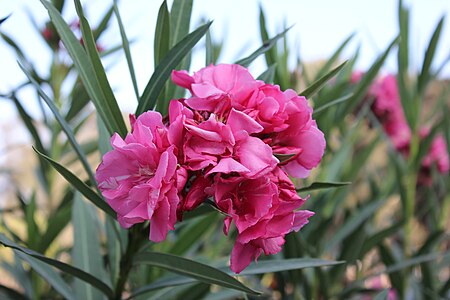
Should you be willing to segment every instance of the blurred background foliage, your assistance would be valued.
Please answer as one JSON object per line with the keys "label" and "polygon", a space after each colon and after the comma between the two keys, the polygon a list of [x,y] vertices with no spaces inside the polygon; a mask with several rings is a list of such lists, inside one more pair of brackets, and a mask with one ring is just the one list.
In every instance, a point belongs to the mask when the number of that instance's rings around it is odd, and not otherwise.
{"label": "blurred background foliage", "polygon": [[[288,235],[282,253],[262,259],[239,276],[240,283],[222,272],[231,274],[226,264],[233,240],[222,235],[222,216],[206,205],[185,218],[163,243],[134,243],[147,227],[136,227],[128,231],[121,229],[97,189],[93,174],[102,154],[109,150],[109,137],[115,130],[123,136],[127,130],[126,116],[120,111],[100,61],[111,55],[127,62],[134,93],[138,101],[138,113],[154,107],[161,112],[167,112],[167,100],[184,96],[183,91],[168,81],[171,69],[190,69],[192,51],[205,51],[205,65],[218,62],[224,44],[233,40],[214,41],[209,30],[214,30],[207,21],[190,33],[192,1],[174,1],[170,8],[164,0],[159,10],[154,40],[154,72],[143,92],[138,90],[129,41],[115,1],[98,23],[89,25],[79,1],[74,1],[80,21],[65,22],[60,13],[73,7],[69,0],[42,1],[51,18],[45,25],[36,24],[36,33],[44,39],[52,56],[47,75],[43,77],[12,36],[0,29],[1,38],[15,51],[18,61],[28,80],[1,95],[1,101],[12,102],[33,141],[34,153],[30,147],[10,150],[11,154],[1,173],[10,181],[10,193],[0,211],[0,243],[8,247],[0,249],[0,294],[2,299],[337,299],[448,299],[450,295],[450,252],[449,233],[450,177],[430,167],[431,184],[422,184],[418,179],[421,162],[436,135],[443,135],[450,150],[449,83],[439,73],[447,61],[435,62],[435,53],[442,35],[443,18],[429,35],[429,43],[422,63],[411,62],[415,34],[409,22],[409,10],[399,0],[398,13],[398,35],[367,70],[354,70],[360,51],[347,58],[341,55],[354,36],[342,37],[342,43],[328,59],[315,63],[303,61],[293,49],[289,49],[285,30],[270,36],[266,24],[271,15],[261,8],[259,20],[261,47],[236,62],[247,67],[261,54],[265,60],[268,70],[254,77],[279,85],[283,89],[292,88],[309,99],[314,109],[314,116],[328,143],[323,161],[308,179],[295,181],[301,196],[311,195],[304,207],[317,213],[303,230]],[[389,55],[396,55],[398,63],[397,81],[403,109],[412,132],[409,156],[398,153],[373,112],[373,99],[369,92]],[[98,43],[99,39],[114,21],[120,27],[121,43],[114,45]],[[419,139],[419,126],[426,123],[431,127],[429,138]],[[31,87],[36,95],[35,99],[22,99],[20,90]],[[29,112],[28,107],[34,100],[41,111],[39,119]],[[290,56],[295,56],[298,63],[293,70],[288,63]],[[249,288],[263,293],[256,297]]]}

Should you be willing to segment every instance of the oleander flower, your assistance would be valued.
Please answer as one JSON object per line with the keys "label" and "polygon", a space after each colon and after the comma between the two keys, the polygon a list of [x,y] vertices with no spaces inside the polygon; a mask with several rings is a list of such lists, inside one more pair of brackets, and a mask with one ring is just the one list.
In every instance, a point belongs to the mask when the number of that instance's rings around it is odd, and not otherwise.
{"label": "oleander flower", "polygon": [[167,129],[162,122],[162,116],[156,112],[147,112],[136,118],[131,115],[132,132],[128,134],[124,140],[117,134],[112,135],[111,142],[113,149],[104,155],[103,160],[97,169],[96,176],[101,192],[109,204],[117,213],[118,221],[124,228],[128,228],[135,224],[150,220],[150,240],[157,242],[164,240],[169,230],[173,229],[176,221],[176,210],[180,201],[179,192],[184,186],[186,179],[186,170],[177,167],[177,159],[175,155],[175,146],[169,144],[167,137]]}
{"label": "oleander flower", "polygon": [[203,68],[191,76],[187,71],[172,71],[172,81],[176,84],[191,91],[192,96],[184,101],[192,110],[205,111],[221,116],[225,115],[230,111],[231,107],[244,107],[245,103],[257,87],[263,84],[263,82],[255,80],[245,67],[235,64],[220,64],[215,66],[213,65]]}
{"label": "oleander flower", "polygon": [[214,198],[218,208],[227,214],[224,223],[224,233],[228,234],[232,221],[236,226],[238,235],[231,254],[231,268],[235,273],[239,273],[249,265],[252,260],[256,260],[263,252],[267,255],[272,255],[281,251],[281,246],[285,243],[284,236],[290,232],[300,230],[314,213],[306,210],[295,211],[306,201],[299,197],[292,182],[284,171],[277,167],[270,173],[265,176],[254,179],[232,180],[216,175],[214,186]]}
{"label": "oleander flower", "polygon": [[215,173],[227,174],[236,173],[245,178],[255,178],[263,175],[272,170],[279,161],[272,154],[271,148],[258,138],[251,136],[251,134],[262,131],[262,127],[256,122],[248,116],[241,112],[232,109],[225,124],[218,120],[216,114],[211,114],[208,120],[198,124],[191,120],[186,119],[184,126],[187,131],[184,143],[184,160],[187,168],[194,171],[205,169],[205,176]]}

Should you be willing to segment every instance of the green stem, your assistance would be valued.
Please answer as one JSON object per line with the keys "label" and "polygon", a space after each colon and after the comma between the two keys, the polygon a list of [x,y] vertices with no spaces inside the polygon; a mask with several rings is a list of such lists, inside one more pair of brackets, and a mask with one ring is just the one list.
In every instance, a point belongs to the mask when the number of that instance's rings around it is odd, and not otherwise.
{"label": "green stem", "polygon": [[130,229],[128,235],[128,242],[127,246],[126,251],[121,258],[120,264],[120,268],[119,277],[115,289],[114,296],[113,300],[120,300],[121,298],[131,270],[133,265],[133,259],[134,255],[138,252],[140,248],[142,243],[146,240],[146,236],[142,234],[145,232],[144,227],[140,224]]}

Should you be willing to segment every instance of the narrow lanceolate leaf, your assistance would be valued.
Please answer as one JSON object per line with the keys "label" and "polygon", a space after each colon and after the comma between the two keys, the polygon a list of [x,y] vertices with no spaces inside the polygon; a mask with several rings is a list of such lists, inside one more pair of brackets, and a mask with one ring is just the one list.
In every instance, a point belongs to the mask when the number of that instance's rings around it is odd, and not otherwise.
{"label": "narrow lanceolate leaf", "polygon": [[437,47],[441,34],[442,29],[444,22],[445,17],[442,17],[438,23],[434,32],[431,38],[427,49],[425,55],[420,75],[419,76],[417,85],[419,94],[423,93],[427,84],[431,78],[431,74],[430,70],[436,51]]}
{"label": "narrow lanceolate leaf", "polygon": [[352,182],[313,182],[312,184],[306,187],[297,189],[297,192],[304,192],[316,190],[333,188],[337,188],[352,184],[350,183]]}
{"label": "narrow lanceolate leaf", "polygon": [[256,58],[270,50],[271,48],[275,46],[277,41],[281,38],[285,36],[285,34],[293,27],[291,26],[282,32],[278,34],[274,37],[264,42],[263,45],[250,55],[247,57],[239,60],[235,63],[246,67],[248,67]]}
{"label": "narrow lanceolate leaf", "polygon": [[158,66],[162,59],[168,52],[170,48],[170,19],[167,5],[167,1],[163,1],[160,7],[158,14],[155,32],[154,45],[154,66]]}
{"label": "narrow lanceolate leaf", "polygon": [[272,260],[267,260],[261,261],[256,264],[252,264],[239,274],[242,275],[252,275],[268,273],[285,271],[316,267],[320,267],[336,265],[346,263],[343,261],[333,261],[311,258],[292,258],[294,259]]}
{"label": "narrow lanceolate leaf", "polygon": [[384,199],[380,199],[368,204],[353,214],[352,214],[350,218],[346,219],[344,224],[337,230],[331,239],[327,242],[326,246],[326,250],[329,251],[336,245],[351,234],[366,220],[374,214],[380,206],[384,203]]}
{"label": "narrow lanceolate leaf", "polygon": [[364,75],[360,82],[358,83],[353,92],[353,96],[346,102],[346,106],[342,110],[337,118],[341,119],[353,110],[360,102],[365,96],[373,81],[377,75],[379,71],[384,64],[385,61],[393,47],[397,44],[398,40],[397,36],[389,45],[385,51],[379,56],[369,69]]}
{"label": "narrow lanceolate leaf", "polygon": [[[97,228],[97,224],[94,219],[95,209],[84,202],[79,193],[76,193],[74,199],[72,213],[72,219],[74,239],[74,246],[72,250],[73,265],[98,278],[104,278],[105,273],[103,272],[102,259],[100,251],[100,239]],[[77,299],[93,300],[103,298],[99,290],[81,280],[76,279],[74,286]]]}
{"label": "narrow lanceolate leaf", "polygon": [[[107,83],[106,75],[99,59],[94,40],[84,16],[80,17],[83,33],[83,39],[89,55],[85,51],[80,43],[55,7],[49,2],[45,0],[40,0],[48,11],[49,15],[63,42],[69,54],[70,55],[88,93],[111,135],[117,131],[121,136],[125,136],[127,130],[119,108],[108,82]],[[76,2],[79,12],[80,4]]]}
{"label": "narrow lanceolate leaf", "polygon": [[89,200],[95,205],[106,213],[114,218],[116,215],[114,211],[98,194],[91,189],[80,179],[70,171],[66,168],[49,157],[41,153],[34,148],[33,148],[37,153],[49,162],[70,184],[80,192]]}
{"label": "narrow lanceolate leaf", "polygon": [[208,30],[205,36],[205,66],[209,66],[209,65],[214,63],[214,44],[213,46],[210,30]]}
{"label": "narrow lanceolate leaf", "polygon": [[[298,259],[270,260],[259,261],[257,264],[252,264],[239,274],[239,276],[264,274],[266,273],[277,272],[293,270],[316,267],[325,267],[345,263],[342,261],[332,261],[310,258],[300,258]],[[187,284],[195,282],[195,279],[181,276],[172,276],[174,277],[162,278],[148,285],[139,288],[134,291],[131,298],[157,289],[179,285]],[[232,273],[228,266],[221,266],[219,269],[228,274],[232,275]]]}
{"label": "narrow lanceolate leaf", "polygon": [[322,105],[320,107],[314,108],[313,115],[313,117],[315,117],[322,112],[331,107],[335,105],[337,105],[346,101],[350,99],[353,95],[353,93],[351,93],[349,94],[344,96],[329,102]]}
{"label": "narrow lanceolate leaf", "polygon": [[16,250],[26,254],[35,258],[64,272],[82,280],[92,285],[103,292],[107,296],[112,299],[114,295],[112,290],[107,284],[88,273],[87,273],[82,270],[62,262],[45,256],[32,250],[22,247],[7,238],[4,234],[0,233],[0,244],[5,246]]}
{"label": "narrow lanceolate leaf", "polygon": [[267,70],[260,74],[257,78],[257,80],[261,80],[265,82],[266,83],[273,83],[274,81],[276,70],[276,63],[274,64],[272,64]]}
{"label": "narrow lanceolate leaf", "polygon": [[387,300],[388,298],[388,290],[386,289],[376,295],[373,299],[374,300]]}
{"label": "narrow lanceolate leaf", "polygon": [[70,143],[74,149],[85,170],[86,171],[93,186],[96,186],[96,181],[93,173],[86,156],[83,150],[76,140],[75,135],[72,129],[66,121],[60,114],[57,107],[46,93],[42,89],[40,86],[34,79],[26,68],[19,61],[19,65],[22,70],[36,89],[38,93],[50,109],[54,115],[56,119],[65,133]]}
{"label": "narrow lanceolate leaf", "polygon": [[316,78],[319,78],[326,74],[328,71],[338,59],[339,59],[340,55],[347,45],[355,35],[353,32],[349,37],[346,38],[327,61],[321,68],[318,72]]}
{"label": "narrow lanceolate leaf", "polygon": [[111,6],[106,12],[102,18],[100,22],[96,27],[94,32],[93,33],[94,38],[97,42],[98,39],[107,28],[108,26],[108,24],[112,16],[113,12],[113,6]]}
{"label": "narrow lanceolate leaf", "polygon": [[347,62],[348,61],[345,61],[337,67],[332,70],[314,82],[306,89],[299,94],[300,95],[309,98],[313,96],[316,93],[332,78],[336,75],[343,69]]}
{"label": "narrow lanceolate leaf", "polygon": [[193,4],[193,0],[174,0],[171,8],[170,17],[170,34],[171,46],[175,45],[185,37],[189,32],[190,22]]}
{"label": "narrow lanceolate leaf", "polygon": [[151,252],[137,254],[134,259],[134,264],[147,264],[153,266],[162,268],[182,275],[190,277],[209,284],[214,284],[225,287],[242,291],[251,294],[258,295],[260,293],[247,287],[234,278],[222,271],[201,263],[181,257],[167,254]]}
{"label": "narrow lanceolate leaf", "polygon": [[140,99],[136,112],[137,116],[148,110],[150,110],[154,108],[159,95],[171,73],[185,56],[203,36],[210,26],[212,22],[210,22],[202,26],[187,36],[171,49],[161,62],[156,68],[147,85]]}
{"label": "narrow lanceolate leaf", "polygon": [[139,100],[139,93],[134,68],[129,45],[129,41],[127,37],[119,11],[117,4],[117,0],[114,0],[114,12],[116,16],[122,40],[122,47],[124,51],[126,58],[129,71],[133,86],[134,91],[136,96],[136,99]]}
{"label": "narrow lanceolate leaf", "polygon": [[75,299],[72,288],[64,281],[60,275],[51,268],[48,264],[44,263],[37,259],[29,255],[23,253],[18,250],[14,250],[15,254],[23,260],[27,262],[34,271],[35,271],[43,278],[59,293],[66,299]]}
{"label": "narrow lanceolate leaf", "polygon": [[[260,5],[259,11],[260,10],[259,18],[260,34],[262,42],[269,40],[269,36],[267,31],[266,20],[262,6]],[[276,63],[278,55],[277,54],[277,49],[278,48],[274,47],[273,48],[266,52],[265,55],[266,62],[267,66],[270,66]]]}
{"label": "narrow lanceolate leaf", "polygon": [[0,24],[1,24],[8,19],[11,15],[11,14],[7,16],[0,19]]}

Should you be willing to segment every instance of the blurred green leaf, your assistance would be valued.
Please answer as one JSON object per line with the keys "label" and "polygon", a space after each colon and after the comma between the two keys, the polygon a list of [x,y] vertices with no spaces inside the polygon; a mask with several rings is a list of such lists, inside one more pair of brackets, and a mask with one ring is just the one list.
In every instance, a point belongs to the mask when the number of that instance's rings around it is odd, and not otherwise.
{"label": "blurred green leaf", "polygon": [[150,252],[138,253],[134,258],[134,264],[147,264],[152,266],[159,267],[186,276],[190,277],[209,284],[217,284],[217,285],[243,291],[250,294],[256,295],[261,294],[247,287],[237,280],[224,272],[217,269],[201,263],[181,257],[162,253]]}
{"label": "blurred green leaf", "polygon": [[[72,218],[74,242],[74,246],[72,249],[72,255],[73,265],[99,279],[105,279],[102,263],[102,257],[100,251],[99,237],[97,225],[94,218],[98,219],[98,216],[94,216],[95,210],[82,200],[81,194],[75,192],[72,211]],[[80,280],[76,279],[74,283],[75,293],[77,299],[102,299],[102,295],[99,290],[98,290],[91,285]]]}
{"label": "blurred green leaf", "polygon": [[34,251],[20,246],[8,239],[4,234],[0,233],[0,243],[7,247],[11,248],[26,254],[35,258],[64,272],[74,276],[94,286],[100,290],[106,295],[111,298],[114,296],[113,292],[107,284],[93,276],[88,273],[84,272],[84,271],[62,262],[45,256]]}
{"label": "blurred green leaf", "polygon": [[209,214],[205,216],[194,220],[182,230],[180,234],[177,238],[175,243],[170,247],[169,253],[176,255],[182,255],[192,247],[195,243],[199,241],[204,234],[207,229],[211,228],[212,224],[217,220],[217,214]]}
{"label": "blurred green leaf", "polygon": [[113,6],[111,6],[106,12],[103,17],[102,17],[100,22],[93,32],[93,36],[95,40],[96,41],[97,41],[104,31],[107,29],[108,25],[113,13]]}
{"label": "blurred green leaf", "polygon": [[1,18],[0,19],[0,25],[8,19],[11,15],[10,13],[8,16]]}
{"label": "blurred green leaf", "polygon": [[326,189],[333,188],[337,188],[349,185],[352,183],[350,182],[313,182],[313,183],[306,187],[296,189],[297,192],[303,192],[315,190]]}
{"label": "blurred green leaf", "polygon": [[385,289],[384,290],[376,295],[375,296],[373,299],[374,300],[388,300],[388,291],[389,290]]}
{"label": "blurred green leaf", "polygon": [[206,33],[205,38],[205,66],[208,66],[214,63],[215,59],[214,58],[214,46],[212,42],[210,30],[209,29]]}
{"label": "blurred green leaf", "polygon": [[75,299],[72,288],[65,282],[59,274],[52,269],[49,265],[38,260],[17,250],[14,250],[15,254],[23,260],[27,262],[34,271],[35,271],[51,285],[57,291],[63,296],[67,299],[72,300],[70,299]]}
{"label": "blurred green leaf", "polygon": [[126,135],[127,130],[117,103],[108,82],[102,65],[96,49],[92,34],[84,17],[80,9],[80,2],[76,2],[77,9],[80,16],[82,31],[84,32],[83,37],[89,56],[85,51],[60,14],[51,3],[45,0],[40,0],[48,11],[49,15],[76,67],[87,91],[91,98],[97,110],[104,121],[110,135],[117,131],[122,137]]}
{"label": "blurred green leaf", "polygon": [[40,239],[41,235],[39,229],[39,228],[36,222],[35,215],[37,209],[36,198],[36,192],[34,191],[30,198],[29,202],[27,203],[26,204],[24,208],[25,212],[25,219],[27,227],[27,240],[29,247],[34,249]]}
{"label": "blurred green leaf", "polygon": [[421,140],[419,144],[419,149],[416,157],[414,162],[414,166],[416,171],[419,171],[422,162],[424,157],[426,156],[431,146],[434,139],[443,126],[445,121],[443,119],[441,120],[435,124],[433,126],[430,130],[427,136],[422,139]]}
{"label": "blurred green leaf", "polygon": [[90,165],[84,152],[76,140],[75,136],[70,126],[60,114],[57,107],[46,93],[42,89],[36,81],[32,78],[30,73],[24,67],[20,61],[19,66],[28,78],[35,88],[40,96],[45,102],[52,112],[61,127],[65,133],[70,143],[74,149],[77,155],[85,170],[88,175],[92,185],[96,187],[96,181]]}
{"label": "blurred green leaf", "polygon": [[254,52],[247,57],[239,60],[234,63],[244,66],[242,67],[248,67],[256,58],[270,50],[271,48],[275,46],[277,41],[281,38],[284,37],[288,30],[289,30],[293,27],[291,26],[282,32],[278,34],[274,37],[264,42],[263,45]]}
{"label": "blurred green leaf", "polygon": [[[161,91],[163,88],[165,83],[170,76],[172,71],[193,47],[203,36],[211,25],[211,21],[188,35],[175,46],[171,49],[156,68],[147,85],[140,99],[136,112],[137,116],[148,110],[153,109],[156,103]],[[167,101],[171,99],[160,99],[157,106],[157,110],[164,114],[167,112]]]}
{"label": "blurred green leaf", "polygon": [[436,51],[437,47],[441,34],[442,29],[444,22],[445,17],[442,17],[439,21],[433,34],[431,38],[425,54],[424,60],[422,66],[421,72],[418,78],[417,86],[419,95],[422,95],[424,91],[427,84],[432,77],[430,70]]}
{"label": "blurred green leaf", "polygon": [[353,92],[353,97],[347,101],[345,106],[338,110],[336,117],[337,120],[343,119],[348,114],[355,109],[362,99],[366,96],[367,92],[372,84],[382,66],[383,66],[385,61],[393,47],[397,44],[398,40],[397,36],[389,45],[385,51],[379,56],[369,69],[364,75],[361,80],[356,86]]}
{"label": "blurred green leaf", "polygon": [[73,191],[67,191],[67,197],[70,197],[70,202],[60,206],[57,210],[50,215],[47,224],[47,228],[45,232],[41,236],[37,245],[36,250],[41,253],[45,252],[55,239],[64,229],[70,221],[72,206],[71,202],[73,197]]}
{"label": "blurred green leaf", "polygon": [[257,80],[261,80],[265,82],[266,83],[273,83],[274,81],[276,70],[276,64],[272,64],[267,70],[260,74],[257,78]]}
{"label": "blurred green leaf", "polygon": [[388,227],[379,231],[372,235],[366,238],[360,255],[362,257],[368,252],[372,249],[380,244],[387,238],[396,233],[401,229],[404,224],[404,222],[403,221],[399,221]]}
{"label": "blurred green leaf", "polygon": [[167,1],[163,1],[159,9],[158,15],[155,32],[154,43],[154,65],[157,66],[166,55],[170,48],[170,18],[168,9],[167,5]]}
{"label": "blurred green leaf", "polygon": [[321,68],[318,72],[316,76],[316,79],[320,78],[326,74],[331,68],[339,58],[342,52],[355,35],[355,33],[352,33],[351,35],[346,38],[331,56]]}
{"label": "blurred green leaf", "polygon": [[323,76],[314,82],[307,88],[298,95],[303,96],[309,98],[311,97],[316,93],[332,78],[342,70],[347,62],[348,61],[344,61],[344,62]]}
{"label": "blurred green leaf", "polygon": [[398,269],[392,269],[389,273],[387,271],[391,266],[398,265],[397,260],[394,256],[392,252],[393,249],[389,248],[382,244],[379,244],[378,247],[379,254],[383,263],[386,267],[386,273],[388,274],[392,285],[397,291],[400,297],[403,297],[404,291],[404,275],[400,271],[405,268],[402,267]]}
{"label": "blurred green leaf", "polygon": [[[39,134],[34,124],[33,125],[33,120],[29,114],[27,113],[22,105],[14,94],[11,99],[12,99],[20,116],[26,127],[28,131],[31,135],[35,143],[35,146],[38,151],[47,155],[47,151],[44,147]],[[40,157],[38,157],[40,165],[39,171],[41,174],[41,178],[43,182],[44,187],[47,191],[48,187],[48,182],[47,173],[49,169],[48,163]]]}
{"label": "blurred green leaf", "polygon": [[[260,10],[259,17],[259,24],[261,40],[263,43],[269,40],[269,36],[267,30],[266,24],[266,20],[263,9],[260,2],[259,12]],[[268,67],[274,65],[277,61],[278,56],[277,51],[277,47],[272,47],[271,49],[264,53],[266,61],[266,63]]]}
{"label": "blurred green leaf", "polygon": [[41,153],[34,148],[33,148],[37,153],[48,161],[68,182],[80,192],[89,200],[100,209],[104,211],[107,214],[115,218],[116,213],[112,209],[101,197],[69,170],[49,157]]}
{"label": "blurred green leaf", "polygon": [[16,290],[6,286],[2,284],[0,284],[0,298],[4,300],[29,300],[29,298],[17,291]]}
{"label": "blurred green leaf", "polygon": [[114,12],[116,16],[122,40],[122,47],[124,51],[126,58],[129,71],[133,86],[134,91],[136,96],[136,98],[139,102],[139,94],[136,77],[134,69],[134,67],[130,50],[129,43],[122,21],[119,10],[117,4],[117,0],[114,0],[113,9],[114,7]]}
{"label": "blurred green leaf", "polygon": [[352,214],[349,218],[345,220],[345,223],[336,230],[333,235],[326,243],[326,251],[330,251],[335,246],[357,229],[358,229],[361,224],[370,217],[375,214],[377,210],[385,201],[385,199],[380,199],[367,204],[357,211]]}
{"label": "blurred green leaf", "polygon": [[326,103],[316,108],[314,108],[313,115],[314,117],[318,115],[325,110],[332,106],[337,105],[350,99],[354,95],[351,93],[344,96]]}

